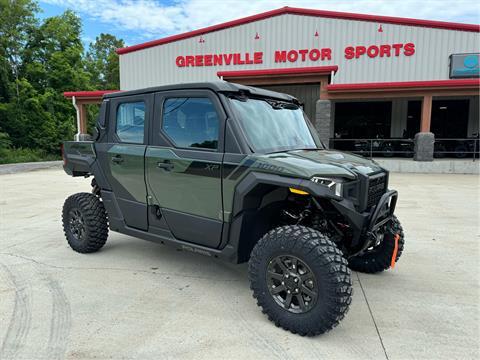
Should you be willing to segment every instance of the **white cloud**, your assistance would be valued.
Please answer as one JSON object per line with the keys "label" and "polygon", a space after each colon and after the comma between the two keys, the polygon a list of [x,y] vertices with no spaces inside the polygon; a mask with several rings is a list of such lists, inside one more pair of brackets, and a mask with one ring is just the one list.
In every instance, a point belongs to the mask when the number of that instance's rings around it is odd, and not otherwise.
{"label": "white cloud", "polygon": [[71,9],[81,14],[116,28],[142,34],[145,39],[154,38],[184,32],[286,6],[310,8],[337,11],[362,13],[404,17],[408,17],[457,22],[478,23],[480,18],[480,8],[476,0],[458,0],[454,2],[441,0],[425,0],[421,2],[414,0],[358,0],[354,1],[308,0],[249,0],[178,0],[167,5],[163,5],[160,1],[144,0],[41,0],[44,2]]}

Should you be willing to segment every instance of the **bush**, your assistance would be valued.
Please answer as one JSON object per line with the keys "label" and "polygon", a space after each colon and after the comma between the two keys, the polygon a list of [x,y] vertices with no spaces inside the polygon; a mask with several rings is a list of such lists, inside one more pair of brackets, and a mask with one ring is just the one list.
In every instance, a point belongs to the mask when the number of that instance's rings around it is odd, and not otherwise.
{"label": "bush", "polygon": [[31,162],[46,161],[59,160],[62,158],[58,155],[49,154],[44,151],[40,150],[24,148],[0,148],[0,164],[20,163],[25,162]]}
{"label": "bush", "polygon": [[3,132],[0,132],[0,151],[4,149],[9,149],[12,143],[8,134]]}

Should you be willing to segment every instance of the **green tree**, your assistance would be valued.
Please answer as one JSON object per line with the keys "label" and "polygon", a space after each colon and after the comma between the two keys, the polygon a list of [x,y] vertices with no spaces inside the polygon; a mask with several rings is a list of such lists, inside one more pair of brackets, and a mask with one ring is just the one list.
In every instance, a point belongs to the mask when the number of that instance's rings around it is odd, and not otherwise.
{"label": "green tree", "polygon": [[0,151],[2,150],[9,149],[11,145],[11,141],[8,134],[3,132],[2,133],[0,128]]}
{"label": "green tree", "polygon": [[62,92],[68,90],[83,89],[89,89],[90,77],[84,68],[84,64],[83,53],[84,49],[81,40],[81,21],[79,17],[71,11],[66,11],[62,15],[48,18],[37,28],[31,33],[29,42],[26,44],[23,72],[26,78],[37,88],[52,88]]}
{"label": "green tree", "polygon": [[[58,16],[47,18],[40,22],[34,18],[39,9],[35,1],[27,0],[0,0],[0,129],[1,162],[24,161],[28,159],[40,159],[51,154],[57,154],[62,141],[72,139],[75,129],[75,111],[71,103],[63,97],[63,91],[119,88],[118,57],[114,49],[125,46],[122,41],[109,34],[102,34],[91,44],[86,55],[81,39],[82,24],[79,17],[70,10]],[[93,106],[88,109],[89,114],[95,115],[97,111]]]}
{"label": "green tree", "polygon": [[19,71],[20,78],[14,82],[17,89],[16,103],[12,101],[0,110],[0,118],[9,118],[0,124],[10,136],[15,146],[38,148],[51,152],[58,151],[61,141],[72,138],[74,133],[75,112],[71,104],[63,98],[63,92],[69,90],[90,89],[90,75],[84,70],[83,47],[80,39],[81,29],[81,21],[73,12],[67,11],[61,15],[45,19],[41,25],[29,30],[29,39],[23,51],[22,65]]}
{"label": "green tree", "polygon": [[92,78],[93,85],[98,89],[102,89],[106,90],[111,89],[119,89],[120,85],[119,76],[119,57],[115,50],[124,46],[124,41],[110,34],[101,33],[94,42],[89,44],[89,49],[86,55],[86,68]]}
{"label": "green tree", "polygon": [[[17,81],[20,77],[19,71],[22,64],[23,51],[28,40],[29,33],[37,26],[37,20],[34,13],[38,12],[38,7],[36,2],[29,0],[0,0],[0,94],[0,98],[8,100],[10,96],[7,82],[11,76]],[[17,97],[19,91],[18,87],[15,87]]]}

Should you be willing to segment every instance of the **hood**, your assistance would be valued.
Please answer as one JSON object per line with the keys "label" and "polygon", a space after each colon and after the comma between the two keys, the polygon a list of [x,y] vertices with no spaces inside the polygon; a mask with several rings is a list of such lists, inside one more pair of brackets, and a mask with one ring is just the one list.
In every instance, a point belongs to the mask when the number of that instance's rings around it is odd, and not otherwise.
{"label": "hood", "polygon": [[314,150],[296,150],[259,156],[258,160],[267,162],[277,167],[279,172],[290,175],[294,175],[309,178],[316,176],[322,176],[343,177],[351,179],[356,178],[356,173],[367,175],[384,170],[373,161],[365,158],[348,153],[332,150],[326,150],[316,149]]}

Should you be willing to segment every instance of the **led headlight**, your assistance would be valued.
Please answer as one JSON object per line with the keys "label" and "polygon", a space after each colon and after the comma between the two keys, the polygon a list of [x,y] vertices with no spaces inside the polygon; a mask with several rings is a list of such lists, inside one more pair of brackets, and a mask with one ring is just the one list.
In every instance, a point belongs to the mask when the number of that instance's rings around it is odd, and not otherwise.
{"label": "led headlight", "polygon": [[333,191],[337,196],[342,196],[342,187],[343,179],[329,178],[318,177],[314,177],[310,179],[312,181],[327,187]]}

